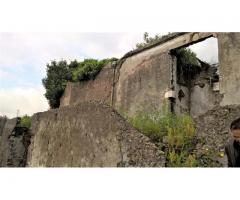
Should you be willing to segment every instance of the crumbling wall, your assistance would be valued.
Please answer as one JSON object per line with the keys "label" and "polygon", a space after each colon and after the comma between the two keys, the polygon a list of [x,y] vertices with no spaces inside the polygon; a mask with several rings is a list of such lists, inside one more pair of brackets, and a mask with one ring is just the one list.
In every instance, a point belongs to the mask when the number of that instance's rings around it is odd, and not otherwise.
{"label": "crumbling wall", "polygon": [[219,92],[219,90],[214,88],[214,74],[215,68],[214,68],[210,66],[208,68],[204,69],[198,74],[196,76],[192,81],[191,85],[190,94],[190,114],[192,117],[196,117],[205,113],[210,110],[219,105],[222,98],[222,96]]}
{"label": "crumbling wall", "polygon": [[156,146],[146,137],[133,128],[118,114],[111,108],[103,104],[91,102],[86,102],[73,106],[68,106],[57,109],[35,114],[32,119],[32,123],[31,130],[33,134],[32,140],[29,151],[28,162],[28,167],[118,167],[147,167],[164,166],[165,160]]}
{"label": "crumbling wall", "polygon": [[112,64],[109,64],[104,67],[103,68],[94,80],[85,81],[77,82],[68,82],[68,83],[65,90],[63,95],[61,98],[60,103],[60,107],[63,107],[69,105],[75,105],[81,102],[96,101],[101,101],[110,104],[111,100],[112,82],[113,82],[114,72],[114,68],[110,65]]}
{"label": "crumbling wall", "polygon": [[130,116],[134,115],[138,111],[144,111],[144,110],[149,112],[157,110],[161,110],[164,103],[164,98],[165,92],[169,90],[171,83],[171,76],[172,58],[167,52],[163,53],[155,52],[154,54],[150,54],[140,55],[133,56],[126,59],[121,66],[115,79],[117,80],[114,90],[114,99],[113,105],[119,112]]}
{"label": "crumbling wall", "polygon": [[227,105],[236,104],[240,104],[240,95],[239,91],[240,85],[240,66],[239,68],[240,60],[240,33],[236,33],[230,32],[232,33],[218,33],[218,42],[219,52],[220,74],[220,92],[224,95],[223,99],[221,103],[222,106]]}
{"label": "crumbling wall", "polygon": [[230,125],[232,121],[240,117],[239,112],[240,114],[240,106],[238,105],[232,105],[228,106],[224,106],[224,107],[217,106],[210,110],[204,114],[196,118],[194,118],[194,120],[196,124],[197,132],[197,136],[201,142],[199,142],[197,146],[198,152],[199,153],[204,152],[209,154],[218,162],[223,166],[227,166],[227,161],[226,154],[224,157],[220,156],[220,153],[224,153],[224,148],[227,142],[231,139],[231,135],[229,131]]}
{"label": "crumbling wall", "polygon": [[30,139],[31,135],[27,128],[23,127],[20,126],[20,118],[16,118],[12,119],[6,119],[6,121],[5,125],[2,130],[2,136],[0,142],[0,167],[25,167],[26,163],[28,147],[30,143]]}
{"label": "crumbling wall", "polygon": [[189,98],[190,96],[189,92],[189,88],[185,86],[178,84],[175,87],[175,101],[174,112],[177,114],[184,114],[182,113],[188,114],[189,112],[189,100],[190,102]]}
{"label": "crumbling wall", "polygon": [[6,124],[7,118],[5,117],[0,117],[0,141],[1,139],[1,135],[2,137],[4,126],[5,128],[5,122]]}
{"label": "crumbling wall", "polygon": [[17,118],[13,118],[15,119],[7,119],[5,125],[2,130],[2,135],[0,143],[0,166],[2,167],[6,167],[8,166],[9,150],[10,148],[9,139],[17,123]]}

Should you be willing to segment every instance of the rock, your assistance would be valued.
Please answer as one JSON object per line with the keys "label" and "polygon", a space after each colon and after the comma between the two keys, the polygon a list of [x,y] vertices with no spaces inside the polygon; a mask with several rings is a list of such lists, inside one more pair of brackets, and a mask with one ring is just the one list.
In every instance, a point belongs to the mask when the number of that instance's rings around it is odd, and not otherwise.
{"label": "rock", "polygon": [[[110,107],[98,102],[85,102],[74,106],[68,106],[57,109],[35,114],[32,118],[32,124],[31,131],[33,135],[28,157],[28,166],[31,167],[165,167],[165,156],[163,152],[145,136],[132,127],[129,123]],[[58,147],[61,142],[61,148]]]}

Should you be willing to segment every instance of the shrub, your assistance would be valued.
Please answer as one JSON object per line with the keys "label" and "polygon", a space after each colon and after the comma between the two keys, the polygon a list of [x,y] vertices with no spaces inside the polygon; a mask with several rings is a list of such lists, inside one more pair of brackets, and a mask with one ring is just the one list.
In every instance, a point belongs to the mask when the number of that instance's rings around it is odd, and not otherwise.
{"label": "shrub", "polygon": [[167,126],[171,124],[172,122],[170,115],[162,115],[161,112],[156,112],[158,111],[152,113],[140,112],[139,112],[134,116],[130,118],[129,119],[130,123],[141,132],[143,133],[153,140],[153,141],[158,142],[162,140],[163,136],[167,135]]}
{"label": "shrub", "polygon": [[194,154],[190,154],[186,151],[181,151],[180,153],[176,153],[175,150],[173,150],[169,152],[168,155],[167,160],[168,158],[168,167],[198,167],[199,165],[199,163]]}
{"label": "shrub", "polygon": [[189,80],[192,78],[201,71],[201,64],[198,59],[195,53],[188,48],[181,48],[172,51],[173,55],[175,55],[177,59],[177,66],[178,74],[177,72],[178,78],[178,80],[180,80],[182,76],[185,80]]}
{"label": "shrub", "polygon": [[68,81],[83,81],[91,79],[94,79],[97,74],[99,73],[103,66],[110,62],[118,60],[116,58],[112,58],[110,59],[104,59],[99,61],[94,59],[86,59],[81,62],[76,61],[78,60],[71,61],[68,65],[67,61],[63,60],[58,62],[56,61],[51,61],[51,63],[47,64],[47,77],[42,80],[42,82],[46,90],[45,96],[47,99],[51,108],[58,108],[60,104],[60,99],[66,87]]}
{"label": "shrub", "polygon": [[160,143],[164,141],[165,145],[165,149],[167,158],[167,166],[174,167],[195,167],[199,165],[199,163],[195,155],[191,152],[194,145],[195,131],[194,124],[190,116],[186,115],[175,115],[171,113],[165,111],[161,112],[157,111],[150,113],[143,112],[139,112],[133,117],[129,118],[130,123],[141,132],[147,136],[155,142],[160,147]]}
{"label": "shrub", "polygon": [[110,58],[112,59],[104,59],[99,61],[95,59],[86,59],[82,62],[79,62],[77,66],[73,68],[72,73],[72,81],[84,81],[92,79],[94,79],[99,72],[100,72],[103,67],[104,66],[110,62],[111,62],[118,59],[115,58]]}
{"label": "shrub", "polygon": [[26,115],[22,117],[20,121],[20,126],[23,127],[30,128],[31,126],[31,118],[28,116]]}
{"label": "shrub", "polygon": [[179,115],[181,116],[172,115],[171,118],[172,118],[172,122],[169,127],[168,125],[167,128],[167,141],[169,148],[173,149],[174,148],[183,148],[191,143],[192,140],[195,135],[195,130],[193,122],[190,116],[186,115]]}
{"label": "shrub", "polygon": [[72,75],[72,80],[75,81],[82,81],[92,79],[96,78],[95,77],[100,71],[105,64],[107,64],[107,60],[103,60],[99,61],[94,59],[86,59],[82,62],[79,62],[77,67],[73,70]]}
{"label": "shrub", "polygon": [[69,69],[68,65],[66,61],[58,61],[60,62],[55,61],[51,61],[51,63],[49,64],[47,64],[47,77],[42,80],[43,86],[45,87],[46,91],[45,96],[47,99],[51,108],[55,108],[59,107],[60,103],[60,99],[62,95],[67,84],[67,81],[71,79],[71,73]]}
{"label": "shrub", "polygon": [[171,113],[164,113],[157,111],[155,112],[149,113],[143,112],[139,112],[134,116],[130,118],[129,119],[130,123],[136,128],[143,133],[155,141],[160,141],[162,140],[164,136],[166,136],[167,142],[170,148],[176,148],[184,146],[182,145],[187,145],[195,135],[195,129],[191,117],[187,115],[180,115],[178,116]]}
{"label": "shrub", "polygon": [[137,43],[136,46],[137,49],[145,47],[145,46],[153,44],[169,36],[171,33],[166,34],[168,35],[163,35],[157,34],[153,37],[151,37],[150,38],[149,33],[145,32],[143,36],[143,40],[145,40],[141,43]]}

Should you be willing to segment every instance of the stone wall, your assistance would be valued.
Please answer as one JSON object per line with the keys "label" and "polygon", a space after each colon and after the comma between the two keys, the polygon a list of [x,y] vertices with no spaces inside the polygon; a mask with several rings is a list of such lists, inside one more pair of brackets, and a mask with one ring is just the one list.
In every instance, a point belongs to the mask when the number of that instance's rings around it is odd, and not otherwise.
{"label": "stone wall", "polygon": [[239,112],[240,114],[240,106],[238,105],[229,105],[231,106],[227,106],[221,107],[222,106],[217,106],[200,116],[194,119],[196,125],[197,131],[197,136],[201,142],[198,143],[198,152],[204,151],[210,155],[223,166],[227,166],[227,159],[225,154],[224,157],[219,156],[219,153],[223,152],[224,154],[224,148],[227,143],[231,138],[231,135],[229,130],[230,126],[231,123],[236,119],[240,117]]}
{"label": "stone wall", "polygon": [[96,77],[94,80],[85,81],[77,82],[69,82],[67,85],[63,95],[60,101],[60,107],[61,107],[69,105],[75,105],[81,102],[96,101],[101,101],[106,103],[109,104],[111,103],[111,99],[112,85],[114,74],[114,70],[111,65],[112,64],[109,64],[104,67]]}
{"label": "stone wall", "polygon": [[189,105],[190,101],[189,98],[190,96],[189,92],[189,88],[185,86],[178,84],[175,87],[175,101],[174,112],[177,114],[181,114],[185,113],[185,114],[187,113],[188,115],[189,111]]}
{"label": "stone wall", "polygon": [[146,110],[149,112],[157,110],[161,110],[164,103],[164,96],[166,91],[168,91],[171,85],[171,76],[172,60],[171,56],[167,53],[162,53],[154,52],[156,53],[144,56],[138,56],[138,55],[127,58],[118,71],[118,77],[115,77],[117,81],[114,90],[114,95],[113,104],[116,110],[117,110],[121,113],[131,116],[135,114],[138,111],[142,111]]}
{"label": "stone wall", "polygon": [[0,117],[0,138],[1,140],[1,136],[2,136],[5,125],[5,124],[7,120],[7,118],[5,117]]}
{"label": "stone wall", "polygon": [[8,166],[9,149],[10,149],[9,139],[16,125],[17,121],[17,119],[15,118],[13,119],[8,119],[5,124],[3,128],[2,129],[2,136],[0,142],[0,167],[4,167]]}
{"label": "stone wall", "polygon": [[91,103],[86,102],[73,106],[67,106],[62,108],[35,114],[32,119],[32,126],[31,130],[33,134],[32,140],[29,151],[28,162],[28,167],[118,167],[159,167],[164,166],[165,161],[163,156],[156,146],[146,137],[133,128],[119,115],[111,107],[98,103],[91,102]]}
{"label": "stone wall", "polygon": [[197,74],[195,78],[192,82],[190,91],[190,114],[193,118],[194,117],[201,115],[214,108],[214,107],[219,105],[222,98],[222,96],[219,92],[219,90],[214,91],[214,81],[213,83],[214,77],[214,70],[216,69],[210,66],[208,68],[204,69],[198,74]]}
{"label": "stone wall", "polygon": [[221,103],[222,106],[227,105],[236,104],[240,104],[240,94],[239,90],[240,86],[240,66],[239,68],[240,62],[240,33],[218,33],[218,41],[219,53],[220,75],[220,90],[221,94],[225,94]]}
{"label": "stone wall", "polygon": [[0,140],[0,167],[25,167],[26,165],[27,153],[31,135],[27,128],[19,126],[20,118],[15,118],[13,119],[6,119],[6,121],[5,125],[2,129],[2,136]]}

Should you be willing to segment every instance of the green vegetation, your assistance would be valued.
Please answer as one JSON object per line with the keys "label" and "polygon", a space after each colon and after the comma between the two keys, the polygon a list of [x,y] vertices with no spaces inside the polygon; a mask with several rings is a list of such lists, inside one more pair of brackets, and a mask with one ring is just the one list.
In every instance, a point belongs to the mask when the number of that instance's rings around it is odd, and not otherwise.
{"label": "green vegetation", "polygon": [[141,43],[137,43],[136,46],[137,49],[142,48],[146,47],[145,46],[153,44],[169,36],[171,33],[166,34],[168,35],[163,35],[157,34],[153,37],[151,37],[150,38],[149,33],[145,32],[143,36],[143,40],[145,40]]}
{"label": "green vegetation", "polygon": [[31,126],[31,118],[28,116],[26,115],[22,117],[20,121],[20,126],[23,127],[30,128]]}
{"label": "green vegetation", "polygon": [[47,99],[51,108],[55,108],[59,107],[60,103],[60,99],[62,95],[67,84],[67,80],[71,80],[71,72],[67,63],[68,62],[63,60],[58,62],[56,61],[51,61],[51,63],[49,64],[47,64],[47,77],[42,80],[42,82],[46,90],[45,96]]}
{"label": "green vegetation", "polygon": [[167,160],[168,158],[168,167],[198,167],[199,165],[199,161],[196,159],[196,155],[192,154],[190,154],[186,151],[182,151],[178,153],[175,152],[175,150],[173,150],[169,152],[168,155]]}
{"label": "green vegetation", "polygon": [[147,136],[155,143],[158,145],[165,142],[164,147],[167,157],[167,166],[172,167],[195,167],[199,164],[192,150],[194,144],[195,134],[195,130],[193,122],[190,116],[186,115],[175,115],[171,113],[167,112],[161,112],[155,111],[157,112],[149,113],[143,112],[139,112],[133,117],[129,119],[130,123],[141,132]]}
{"label": "green vegetation", "polygon": [[157,142],[162,140],[165,135],[168,144],[170,148],[178,148],[189,143],[194,136],[195,134],[195,129],[191,117],[187,115],[175,115],[171,113],[162,114],[164,113],[157,111],[155,112],[149,113],[143,112],[139,112],[133,117],[129,119],[130,123],[136,128],[143,133],[152,139]]}
{"label": "green vegetation", "polygon": [[[201,65],[196,55],[191,49],[187,48],[180,48],[171,51],[173,55],[175,55],[177,58],[177,65],[179,69],[180,74],[184,76],[186,78],[190,78],[199,72]],[[137,43],[136,46],[137,49],[141,48],[145,48],[144,47],[155,43],[161,40],[162,40],[172,34],[170,33],[166,34],[168,35],[164,35],[156,34],[155,36],[151,37],[149,35],[146,31],[143,36],[143,40],[145,40],[141,43]]]}
{"label": "green vegetation", "polygon": [[95,59],[85,59],[85,60],[81,62],[75,61],[77,60],[71,61],[68,65],[67,61],[63,60],[58,62],[56,61],[51,61],[51,63],[47,64],[47,74],[46,78],[43,79],[42,82],[46,90],[45,96],[47,99],[51,108],[58,108],[60,104],[60,99],[64,91],[68,81],[74,81],[72,82],[82,81],[86,81],[92,79],[94,79],[96,76],[107,63],[118,60],[116,58],[112,58],[110,59],[104,59],[99,61]]}
{"label": "green vegetation", "polygon": [[177,80],[183,84],[190,86],[190,82],[195,76],[197,74],[201,71],[201,64],[196,55],[196,53],[195,53],[188,48],[182,48],[171,51],[173,52],[171,53],[176,56],[177,60]]}
{"label": "green vegetation", "polygon": [[177,61],[179,66],[188,67],[200,67],[200,64],[196,55],[196,53],[195,53],[188,48],[179,48],[181,49],[177,49],[174,51],[174,55],[177,57]]}
{"label": "green vegetation", "polygon": [[84,81],[92,79],[94,79],[96,76],[106,64],[115,60],[117,59],[113,58],[111,59],[104,59],[99,61],[95,59],[86,59],[82,62],[79,62],[76,67],[72,70],[72,81]]}
{"label": "green vegetation", "polygon": [[130,118],[129,119],[130,123],[136,128],[143,133],[153,140],[154,142],[158,142],[162,141],[163,137],[167,135],[168,131],[168,128],[172,126],[174,122],[173,118],[171,114],[168,114],[162,115],[162,113],[157,111],[155,112],[150,113],[142,112],[138,112],[134,117]]}

